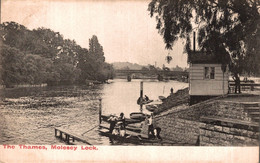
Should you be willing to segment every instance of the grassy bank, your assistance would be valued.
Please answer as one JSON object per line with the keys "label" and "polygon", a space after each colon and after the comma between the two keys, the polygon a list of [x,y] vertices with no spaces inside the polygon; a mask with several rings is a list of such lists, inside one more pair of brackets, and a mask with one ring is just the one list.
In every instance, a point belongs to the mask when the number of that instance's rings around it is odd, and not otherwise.
{"label": "grassy bank", "polygon": [[166,111],[172,108],[173,107],[184,104],[187,104],[188,106],[189,100],[189,89],[187,88],[179,90],[176,93],[172,94],[166,98],[164,102],[160,105],[159,105],[157,110],[155,110],[154,114],[157,115],[162,112]]}

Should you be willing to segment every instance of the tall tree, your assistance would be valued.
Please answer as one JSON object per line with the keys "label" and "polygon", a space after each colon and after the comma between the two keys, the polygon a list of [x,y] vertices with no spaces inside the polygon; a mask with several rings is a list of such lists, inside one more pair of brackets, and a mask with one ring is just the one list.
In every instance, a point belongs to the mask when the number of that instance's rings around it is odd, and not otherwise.
{"label": "tall tree", "polygon": [[99,42],[97,36],[93,35],[91,39],[89,39],[89,53],[90,55],[95,57],[96,61],[100,63],[103,63],[105,60],[103,49],[103,48]]}
{"label": "tall tree", "polygon": [[94,64],[89,65],[95,74],[95,80],[99,80],[104,81],[106,80],[105,74],[104,76],[103,70],[105,67],[104,62],[105,64],[105,59],[102,45],[99,42],[97,36],[93,35],[91,39],[89,39],[89,51],[88,51],[91,58],[89,58]]}
{"label": "tall tree", "polygon": [[239,80],[239,76],[244,72],[255,75],[260,75],[260,55],[259,34],[260,25],[259,27],[260,19],[260,0],[180,0],[152,0],[149,5],[148,8],[151,17],[155,16],[157,23],[156,27],[161,35],[163,36],[167,49],[172,49],[173,44],[180,38],[186,40],[185,48],[186,52],[190,51],[190,38],[192,33],[195,29],[198,30],[198,44],[201,51],[205,51],[217,55],[217,58],[224,64],[228,63],[231,71],[237,82]]}

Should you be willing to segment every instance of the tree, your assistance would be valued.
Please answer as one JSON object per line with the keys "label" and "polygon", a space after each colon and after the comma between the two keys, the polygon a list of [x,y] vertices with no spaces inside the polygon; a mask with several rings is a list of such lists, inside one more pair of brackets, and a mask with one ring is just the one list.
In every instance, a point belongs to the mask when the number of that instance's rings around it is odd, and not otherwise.
{"label": "tree", "polygon": [[26,32],[27,31],[28,31],[26,27],[17,23],[13,22],[4,22],[4,23],[0,25],[1,29],[1,38],[3,42],[11,47],[21,47],[21,45],[23,41],[24,36]]}
{"label": "tree", "polygon": [[79,83],[84,84],[86,79],[104,81],[109,78],[113,78],[114,72],[112,65],[105,63],[103,48],[99,42],[97,36],[93,36],[89,41],[89,50],[80,46],[73,40],[67,39],[63,39],[63,36],[58,32],[45,28],[41,28],[30,30],[24,26],[14,22],[5,22],[0,25],[0,83],[10,87],[16,84],[38,84],[47,83],[48,85],[69,84]]}
{"label": "tree", "polygon": [[89,39],[89,53],[90,55],[95,57],[96,61],[99,63],[103,63],[105,62],[104,51],[103,53],[103,48],[100,44],[98,40],[97,36],[93,35],[91,39]]}
{"label": "tree", "polygon": [[148,68],[144,66],[140,69],[143,71],[149,71],[149,68]]}
{"label": "tree", "polygon": [[23,74],[24,63],[23,60],[24,54],[19,51],[18,49],[4,45],[1,45],[0,48],[1,49],[0,54],[0,61],[1,69],[0,73],[2,81],[2,85],[3,84],[7,87],[11,87],[16,84],[22,83],[25,80]]}
{"label": "tree", "polygon": [[129,70],[131,69],[127,66],[125,67],[123,67],[122,70]]}
{"label": "tree", "polygon": [[184,71],[182,68],[177,65],[176,66],[175,68],[172,68],[172,71]]}
{"label": "tree", "polygon": [[216,55],[219,60],[223,65],[228,64],[231,72],[235,78],[235,81],[240,80],[238,76],[245,72],[255,75],[260,75],[260,53],[259,55],[260,48],[259,41],[260,35],[259,31],[260,15],[259,13],[260,9],[260,1],[256,0],[191,0],[152,0],[149,5],[148,8],[151,17],[155,16],[157,23],[156,27],[161,35],[163,36],[167,49],[172,49],[173,44],[180,38],[186,40],[185,51],[188,52],[191,50],[190,45],[190,39],[192,31],[198,30],[198,43],[200,50],[209,53]]}
{"label": "tree", "polygon": [[105,60],[103,48],[99,42],[97,36],[93,35],[91,39],[89,39],[89,48],[88,52],[90,56],[89,60],[90,60],[92,64],[90,66],[94,74],[93,75],[95,80],[98,80],[103,82],[108,79],[110,75],[108,74],[113,74],[113,68],[112,66],[105,63]]}
{"label": "tree", "polygon": [[50,29],[44,28],[39,28],[37,29],[32,31],[34,36],[34,39],[32,43],[30,44],[33,46],[32,51],[32,53],[41,55],[42,56],[48,58],[55,59],[61,50],[61,48],[66,43],[63,39],[62,35],[59,34],[59,32],[55,32]]}
{"label": "tree", "polygon": [[157,71],[157,70],[154,65],[152,65],[148,64],[148,67],[150,71]]}

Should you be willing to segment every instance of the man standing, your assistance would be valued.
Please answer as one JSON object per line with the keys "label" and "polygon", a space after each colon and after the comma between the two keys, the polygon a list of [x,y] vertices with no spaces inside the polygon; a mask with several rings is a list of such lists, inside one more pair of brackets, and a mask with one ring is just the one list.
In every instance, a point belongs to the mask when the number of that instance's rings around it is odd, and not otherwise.
{"label": "man standing", "polygon": [[117,117],[115,115],[111,115],[109,119],[108,120],[110,123],[110,127],[109,132],[112,133],[115,127],[117,121]]}
{"label": "man standing", "polygon": [[155,138],[154,130],[153,123],[153,114],[152,112],[151,116],[148,117],[148,133],[149,135],[151,131],[152,137],[153,138]]}

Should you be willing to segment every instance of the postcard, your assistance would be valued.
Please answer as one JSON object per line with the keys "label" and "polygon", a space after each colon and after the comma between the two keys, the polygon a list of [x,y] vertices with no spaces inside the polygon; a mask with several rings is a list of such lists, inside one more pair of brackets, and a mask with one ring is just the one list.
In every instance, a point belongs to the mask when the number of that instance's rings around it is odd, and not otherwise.
{"label": "postcard", "polygon": [[259,32],[260,4],[256,1],[196,1],[174,0],[28,0],[1,0],[0,41],[0,163],[15,162],[249,162],[259,162],[260,78]]}

